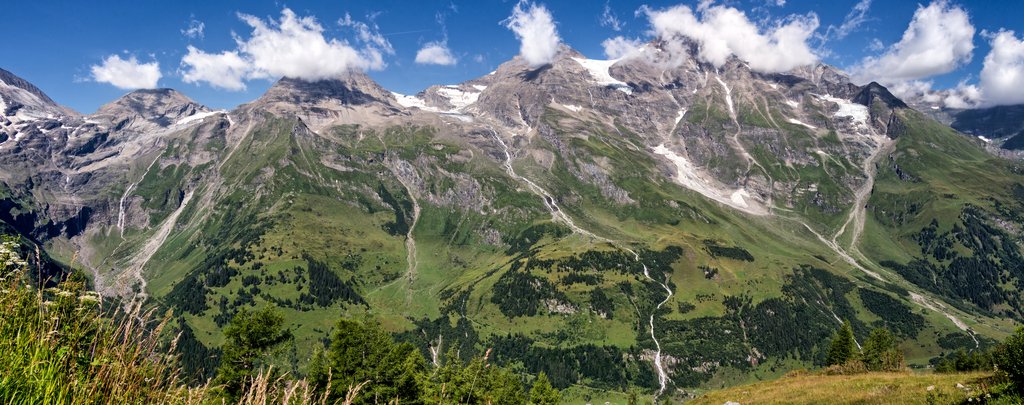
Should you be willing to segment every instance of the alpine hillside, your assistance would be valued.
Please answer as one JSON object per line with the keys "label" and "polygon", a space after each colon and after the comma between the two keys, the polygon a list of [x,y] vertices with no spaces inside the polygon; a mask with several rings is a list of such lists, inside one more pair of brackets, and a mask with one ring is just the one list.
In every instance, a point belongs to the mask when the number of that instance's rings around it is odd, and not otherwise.
{"label": "alpine hillside", "polygon": [[[372,318],[435,361],[451,349],[468,359],[489,349],[493,360],[533,375],[545,372],[555,387],[578,397],[604,398],[636,387],[657,398],[683,398],[701,390],[780,376],[792,369],[824,364],[829,339],[846,320],[860,341],[876,326],[895,332],[911,366],[924,367],[943,352],[986,346],[1009,335],[1024,316],[1023,165],[988,152],[984,140],[968,137],[914,109],[876,83],[858,87],[839,69],[821,63],[774,74],[760,73],[735,56],[719,68],[698,59],[696,43],[655,40],[620,60],[593,60],[563,45],[553,62],[534,68],[517,56],[487,75],[459,84],[433,86],[414,96],[390,92],[359,71],[321,82],[282,77],[260,98],[229,111],[211,110],[173,89],[135,90],[87,115],[68,110],[13,73],[0,71],[0,221],[66,267],[82,269],[102,295],[172,311],[193,347],[215,348],[225,340],[221,330],[242,307],[280,307],[295,338],[279,365],[299,375],[341,315]],[[209,377],[212,367],[199,361],[185,366],[196,375]]]}

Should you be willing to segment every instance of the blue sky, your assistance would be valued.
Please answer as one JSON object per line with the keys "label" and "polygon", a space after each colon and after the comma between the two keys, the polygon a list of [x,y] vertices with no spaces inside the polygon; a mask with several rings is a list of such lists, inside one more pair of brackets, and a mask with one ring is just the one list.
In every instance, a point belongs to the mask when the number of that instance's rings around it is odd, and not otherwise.
{"label": "blue sky", "polygon": [[[519,53],[520,41],[503,23],[517,4],[512,1],[320,1],[298,2],[262,1],[228,2],[202,1],[87,1],[14,1],[6,5],[0,34],[5,40],[0,56],[0,66],[39,86],[56,101],[86,114],[130,90],[95,81],[90,66],[102,64],[107,56],[134,57],[141,63],[159,62],[159,86],[175,88],[203,104],[216,108],[232,108],[257,97],[273,83],[268,79],[247,80],[243,91],[218,89],[204,82],[184,83],[180,64],[190,45],[209,54],[237,49],[233,34],[243,39],[250,37],[253,29],[238,17],[241,12],[269,22],[278,20],[286,7],[300,17],[313,16],[323,29],[323,37],[356,42],[354,27],[337,23],[347,15],[365,24],[386,39],[394,53],[383,53],[384,67],[368,74],[390,90],[411,95],[433,84],[456,83],[483,75]],[[648,15],[635,12],[644,5],[656,11],[680,4],[696,9],[697,1],[548,1],[536,2],[549,10],[562,41],[591,58],[605,58],[601,42],[612,36],[650,40]],[[857,66],[865,57],[881,55],[902,37],[917,10],[930,2],[871,1],[862,21],[843,39],[809,40],[822,61],[844,68]],[[994,32],[1003,29],[1024,32],[1024,13],[1018,0],[954,1],[941,5],[965,10],[975,31],[969,63],[963,56],[951,71],[919,78],[935,89],[953,88],[961,82],[976,83],[991,45],[981,31]],[[861,0],[814,1],[810,0],[748,0],[744,1],[719,1],[713,4],[743,11],[752,23],[766,30],[813,11],[820,22],[816,32],[823,35],[830,25],[838,27]],[[415,64],[416,52],[429,42],[444,40],[458,63],[450,66]],[[619,31],[601,20],[607,8],[620,21]],[[185,30],[202,22],[202,35],[186,35]]]}

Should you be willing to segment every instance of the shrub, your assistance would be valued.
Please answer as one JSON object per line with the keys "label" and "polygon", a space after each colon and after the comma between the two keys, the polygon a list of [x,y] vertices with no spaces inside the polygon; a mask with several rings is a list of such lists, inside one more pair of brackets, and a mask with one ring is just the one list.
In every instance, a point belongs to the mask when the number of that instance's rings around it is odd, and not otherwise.
{"label": "shrub", "polygon": [[897,348],[895,338],[891,332],[885,329],[879,328],[872,331],[863,346],[862,360],[869,371],[902,371],[905,367],[904,357],[902,352]]}
{"label": "shrub", "polygon": [[868,372],[868,369],[864,362],[854,359],[853,360],[849,360],[841,364],[835,364],[825,368],[824,373],[827,375],[848,375],[859,374]]}
{"label": "shrub", "polygon": [[1017,329],[1014,335],[1010,336],[1000,345],[995,350],[993,354],[994,361],[999,370],[1007,375],[1011,382],[1017,387],[1018,391],[1024,391],[1024,356],[1024,327]]}

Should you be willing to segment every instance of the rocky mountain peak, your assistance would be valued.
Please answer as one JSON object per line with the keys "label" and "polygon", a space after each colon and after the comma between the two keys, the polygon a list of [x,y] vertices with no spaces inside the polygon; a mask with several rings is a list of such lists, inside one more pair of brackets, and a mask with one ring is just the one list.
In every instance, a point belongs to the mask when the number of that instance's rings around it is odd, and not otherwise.
{"label": "rocky mountain peak", "polygon": [[239,108],[246,111],[260,110],[279,115],[296,117],[302,120],[314,131],[332,125],[383,121],[401,112],[393,95],[363,72],[351,71],[342,77],[315,81],[286,77],[280,79],[258,99]]}
{"label": "rocky mountain peak", "polygon": [[183,94],[175,90],[167,88],[159,89],[142,89],[133,91],[99,108],[93,117],[101,120],[105,119],[116,129],[121,129],[144,126],[148,128],[153,125],[160,127],[167,127],[182,120],[197,114],[209,113],[210,109],[192,100]]}
{"label": "rocky mountain peak", "polygon": [[891,93],[888,89],[876,82],[872,82],[861,88],[860,92],[855,95],[851,101],[870,107],[877,101],[882,103],[889,108],[907,108],[908,105]]}
{"label": "rocky mountain peak", "polygon": [[390,104],[392,98],[389,92],[364,73],[352,71],[342,78],[311,81],[301,79],[286,77],[280,79],[263,95],[255,103],[262,103],[315,104],[327,102],[351,106],[365,105],[376,102]]}
{"label": "rocky mountain peak", "polygon": [[[6,70],[0,68],[0,117],[22,120],[32,119],[56,116],[74,115],[73,111],[60,106],[51,99],[36,86]],[[0,118],[0,122],[8,119]]]}

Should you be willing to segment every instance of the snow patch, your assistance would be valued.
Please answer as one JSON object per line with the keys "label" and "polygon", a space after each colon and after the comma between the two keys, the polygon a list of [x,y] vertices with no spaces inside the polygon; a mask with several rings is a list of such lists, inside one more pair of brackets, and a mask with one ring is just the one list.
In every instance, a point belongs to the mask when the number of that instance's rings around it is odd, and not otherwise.
{"label": "snow patch", "polygon": [[210,116],[222,113],[227,113],[223,110],[216,110],[218,111],[200,112],[196,113],[187,117],[180,119],[174,124],[178,126],[188,125],[195,122],[199,122]]}
{"label": "snow patch", "polygon": [[680,109],[675,120],[673,125],[678,126],[679,123],[683,118],[687,110],[685,108],[681,109]]}
{"label": "snow patch", "polygon": [[562,107],[573,112],[578,112],[582,110],[582,107],[577,105],[561,104]]}
{"label": "snow patch", "polygon": [[425,100],[415,96],[404,95],[396,92],[391,92],[398,104],[406,108],[417,108],[426,111],[433,112],[465,122],[473,122],[472,117],[462,114],[460,110],[475,102],[480,93],[468,92],[464,92],[458,89],[457,86],[450,85],[438,88],[438,93],[449,100],[449,103],[457,108],[449,111],[444,111],[432,106],[427,105]]}
{"label": "snow patch", "polygon": [[612,77],[609,70],[620,59],[606,60],[600,60],[580,58],[572,58],[589,72],[591,76],[598,85],[612,87],[627,94],[632,94],[633,90],[628,84]]}
{"label": "snow patch", "polygon": [[731,95],[731,90],[725,82],[716,74],[716,79],[723,89],[725,93],[727,105],[729,112],[731,117],[736,117],[733,102]]}
{"label": "snow patch", "polygon": [[867,107],[860,104],[854,103],[844,99],[834,97],[830,95],[817,95],[820,99],[837,104],[840,108],[833,115],[837,117],[850,117],[855,123],[864,127],[868,127],[869,111]]}
{"label": "snow patch", "polygon": [[486,90],[487,86],[485,85],[472,85],[472,87],[481,92],[485,90]]}
{"label": "snow patch", "polygon": [[405,95],[395,92],[390,93],[395,97],[398,104],[404,107],[409,108],[417,108],[429,111],[437,111],[437,109],[432,107],[427,106],[425,101],[415,96]]}
{"label": "snow patch", "polygon": [[748,207],[747,203],[745,202],[744,197],[749,197],[749,193],[743,189],[739,189],[731,194],[730,199],[733,203],[739,206],[744,207]]}
{"label": "snow patch", "polygon": [[448,100],[449,103],[454,106],[456,110],[461,110],[476,102],[481,92],[472,92],[464,91],[454,86],[449,85],[444,87],[438,88],[437,93]]}
{"label": "snow patch", "polygon": [[706,197],[726,205],[754,215],[766,215],[765,211],[759,206],[751,206],[746,200],[751,195],[744,189],[729,190],[721,186],[715,186],[714,181],[702,176],[696,166],[686,158],[667,148],[663,143],[653,149],[654,153],[663,156],[673,162],[676,168],[676,175],[674,179],[677,183]]}
{"label": "snow patch", "polygon": [[799,107],[799,103],[793,100],[786,99],[785,103],[794,109]]}
{"label": "snow patch", "polygon": [[473,118],[470,116],[463,114],[462,114],[455,112],[441,112],[442,115],[447,116],[458,119],[459,120],[463,122],[473,122]]}
{"label": "snow patch", "polygon": [[812,125],[803,122],[792,118],[787,118],[787,122],[794,124],[801,125],[810,129],[816,129],[816,127]]}
{"label": "snow patch", "polygon": [[992,140],[984,136],[978,136],[979,139],[986,143],[991,143],[992,141]]}

